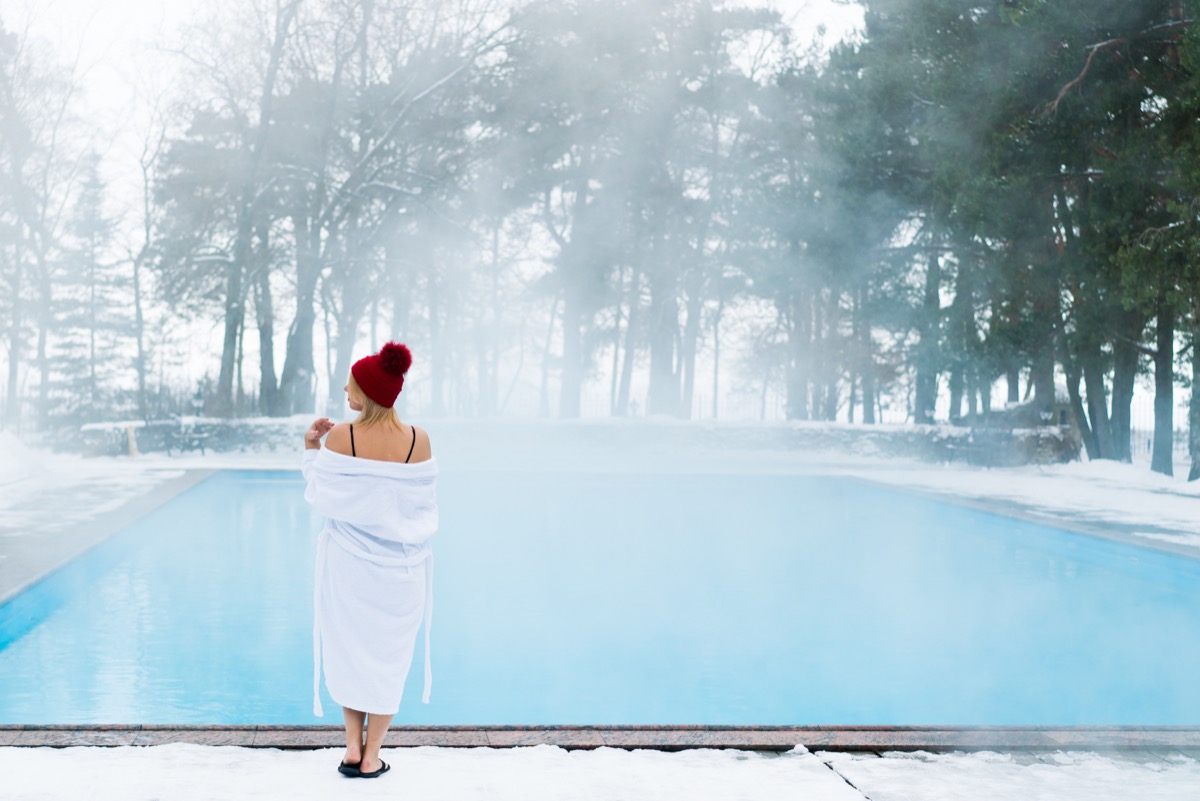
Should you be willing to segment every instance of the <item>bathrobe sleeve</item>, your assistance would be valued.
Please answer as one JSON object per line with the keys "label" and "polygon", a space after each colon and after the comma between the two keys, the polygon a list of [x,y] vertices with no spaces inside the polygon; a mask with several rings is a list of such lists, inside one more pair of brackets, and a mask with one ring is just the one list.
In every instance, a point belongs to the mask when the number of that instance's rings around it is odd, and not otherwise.
{"label": "bathrobe sleeve", "polygon": [[361,495],[361,491],[355,492],[350,481],[338,481],[336,476],[320,465],[320,455],[325,449],[306,449],[302,458],[301,471],[306,483],[305,499],[318,515],[325,517],[339,517],[338,512],[345,514],[347,508],[358,505],[356,495]]}

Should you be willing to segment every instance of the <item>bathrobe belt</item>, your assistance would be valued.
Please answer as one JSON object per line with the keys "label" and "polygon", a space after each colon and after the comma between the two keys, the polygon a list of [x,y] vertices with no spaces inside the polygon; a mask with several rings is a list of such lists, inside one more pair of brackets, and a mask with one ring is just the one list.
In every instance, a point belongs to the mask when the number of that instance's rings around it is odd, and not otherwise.
{"label": "bathrobe belt", "polygon": [[[424,684],[422,702],[428,704],[430,700],[432,679],[431,666],[430,633],[432,618],[433,588],[433,552],[428,547],[412,557],[391,557],[366,553],[346,547],[342,542],[337,541],[338,546],[355,556],[377,564],[394,567],[411,567],[423,563],[425,572],[425,591],[423,625],[425,632]],[[333,537],[326,529],[320,535],[317,550],[316,578],[314,582],[314,617],[313,638],[314,660],[314,716],[323,717],[323,710],[320,699],[321,648],[320,617],[320,597],[321,581],[325,571],[328,543]]]}

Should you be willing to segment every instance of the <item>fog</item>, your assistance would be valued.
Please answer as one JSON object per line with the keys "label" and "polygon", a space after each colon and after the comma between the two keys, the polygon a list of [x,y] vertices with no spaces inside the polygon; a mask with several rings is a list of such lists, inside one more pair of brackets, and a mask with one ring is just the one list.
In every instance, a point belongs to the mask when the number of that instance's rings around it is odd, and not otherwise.
{"label": "fog", "polygon": [[[4,428],[26,435],[70,429],[86,422],[162,418],[198,410],[219,418],[341,411],[341,386],[353,360],[396,338],[416,354],[401,413],[423,417],[668,417],[995,425],[1001,407],[1026,405],[1001,425],[1070,424],[1093,458],[1130,459],[1136,394],[1154,395],[1154,468],[1169,473],[1179,387],[1189,385],[1198,283],[1187,269],[1194,243],[1193,178],[1160,139],[1168,122],[1189,119],[1193,93],[1177,66],[1190,58],[1183,4],[1106,2],[1086,16],[1064,3],[971,5],[902,0],[854,4],[827,2],[387,0],[182,4],[144,15],[131,4],[26,3],[0,9],[4,90],[0,112],[0,317]],[[1108,63],[1107,55],[1156,65],[1137,76]]]}
{"label": "fog", "polygon": [[[1033,619],[1047,643],[1062,629],[1125,646],[1112,675],[1154,675],[1158,638],[1140,630],[1141,615],[1189,633],[1178,593],[1156,609],[1135,604],[1152,582],[1101,561],[1077,563],[1021,543],[1051,536],[1001,519],[808,480],[842,456],[872,449],[963,455],[933,423],[985,428],[970,453],[1016,428],[1079,445],[1094,459],[1133,460],[1147,440],[1154,470],[1171,473],[1177,443],[1200,458],[1200,424],[1183,437],[1185,411],[1200,423],[1198,219],[1200,133],[1189,3],[1121,2],[958,3],[939,0],[785,3],[702,0],[225,0],[142,14],[133,3],[0,5],[0,420],[18,483],[43,442],[113,454],[208,445],[291,454],[306,415],[347,416],[341,388],[354,360],[395,339],[415,354],[399,412],[432,430],[446,464],[447,541],[466,510],[480,517],[463,527],[512,553],[547,551],[489,527],[494,517],[545,537],[592,577],[591,549],[627,538],[615,557],[658,549],[660,561],[628,583],[647,589],[646,609],[666,609],[652,576],[732,548],[730,588],[751,597],[768,582],[797,594],[752,608],[805,610],[815,597],[866,599],[862,619],[887,624],[853,637],[830,616],[813,619],[814,637],[860,645],[861,686],[886,694],[891,650],[917,652],[909,684],[944,652],[947,631],[968,632],[961,651],[1008,672],[1005,629]],[[108,488],[62,491],[48,479],[13,507],[92,509]],[[998,554],[1031,570],[973,582],[966,567],[987,567]],[[976,685],[926,690],[952,709],[994,676],[980,668]],[[1072,608],[1066,596],[1086,581],[1115,606]],[[791,552],[780,558],[773,541],[739,564],[739,552],[770,526]],[[1098,719],[1118,719],[1103,690],[1075,703]],[[576,418],[649,418],[661,425],[576,425]],[[820,421],[820,426],[716,426],[711,421]],[[645,535],[606,514],[613,509],[647,524]],[[209,417],[204,433],[183,427],[180,416]],[[637,503],[653,496],[664,517],[641,514]],[[576,501],[543,479],[568,477]],[[884,701],[863,695],[864,720]],[[1139,395],[1154,411],[1139,421]]]}

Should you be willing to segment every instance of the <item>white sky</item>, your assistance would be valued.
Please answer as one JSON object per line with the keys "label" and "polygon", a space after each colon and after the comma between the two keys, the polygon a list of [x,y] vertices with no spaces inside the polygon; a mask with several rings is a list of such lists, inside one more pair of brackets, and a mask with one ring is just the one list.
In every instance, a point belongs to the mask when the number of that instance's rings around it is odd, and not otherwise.
{"label": "white sky", "polygon": [[[202,0],[0,0],[0,19],[9,32],[28,32],[51,45],[65,64],[77,61],[77,72],[83,89],[80,108],[95,137],[94,148],[103,156],[106,180],[118,196],[136,187],[137,159],[154,96],[169,95],[178,58],[163,50],[179,42],[180,30],[206,3]],[[826,41],[835,41],[861,24],[862,9],[849,0],[757,0],[763,5],[776,6],[795,30],[800,42],[810,41],[824,26]],[[744,0],[749,6],[756,0]]]}
{"label": "white sky", "polygon": [[[207,2],[203,0],[0,0],[0,18],[8,32],[25,32],[52,45],[64,64],[76,63],[82,91],[79,108],[94,138],[93,147],[102,157],[102,174],[109,186],[113,209],[119,215],[139,200],[138,160],[155,97],[168,100],[173,93],[173,78],[178,68],[178,57],[165,51],[180,41],[181,30]],[[825,41],[834,42],[861,25],[862,9],[850,0],[739,0],[746,5],[769,5],[779,9],[801,43],[810,42],[823,27]]]}
{"label": "white sky", "polygon": [[[69,62],[77,55],[89,106],[98,115],[97,123],[117,125],[128,118],[131,109],[145,104],[146,82],[168,78],[174,58],[158,49],[177,40],[180,29],[205,2],[201,0],[0,0],[0,19],[11,32],[27,29],[56,48],[62,59]],[[836,40],[861,24],[861,8],[848,0],[760,0],[761,4],[778,8],[803,42],[812,39],[824,25],[827,40]]]}

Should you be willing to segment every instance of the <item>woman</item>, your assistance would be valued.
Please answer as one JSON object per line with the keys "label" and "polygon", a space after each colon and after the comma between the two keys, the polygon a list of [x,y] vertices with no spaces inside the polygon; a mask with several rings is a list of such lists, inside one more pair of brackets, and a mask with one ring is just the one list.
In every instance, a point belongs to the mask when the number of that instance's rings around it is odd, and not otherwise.
{"label": "woman", "polygon": [[439,525],[436,498],[437,465],[424,430],[402,423],[393,408],[412,358],[407,346],[389,342],[377,353],[356,361],[345,389],[351,409],[360,412],[354,423],[334,425],[327,417],[315,420],[306,433],[302,471],[307,482],[305,498],[327,521],[318,539],[314,596],[314,714],[321,716],[319,684],[322,660],[329,695],[343,707],[347,750],[337,770],[350,777],[375,778],[390,769],[378,754],[392,717],[398,710],[422,619],[425,627],[425,680],[423,702],[428,703],[431,685],[429,638],[432,609],[432,554],[427,542]]}

